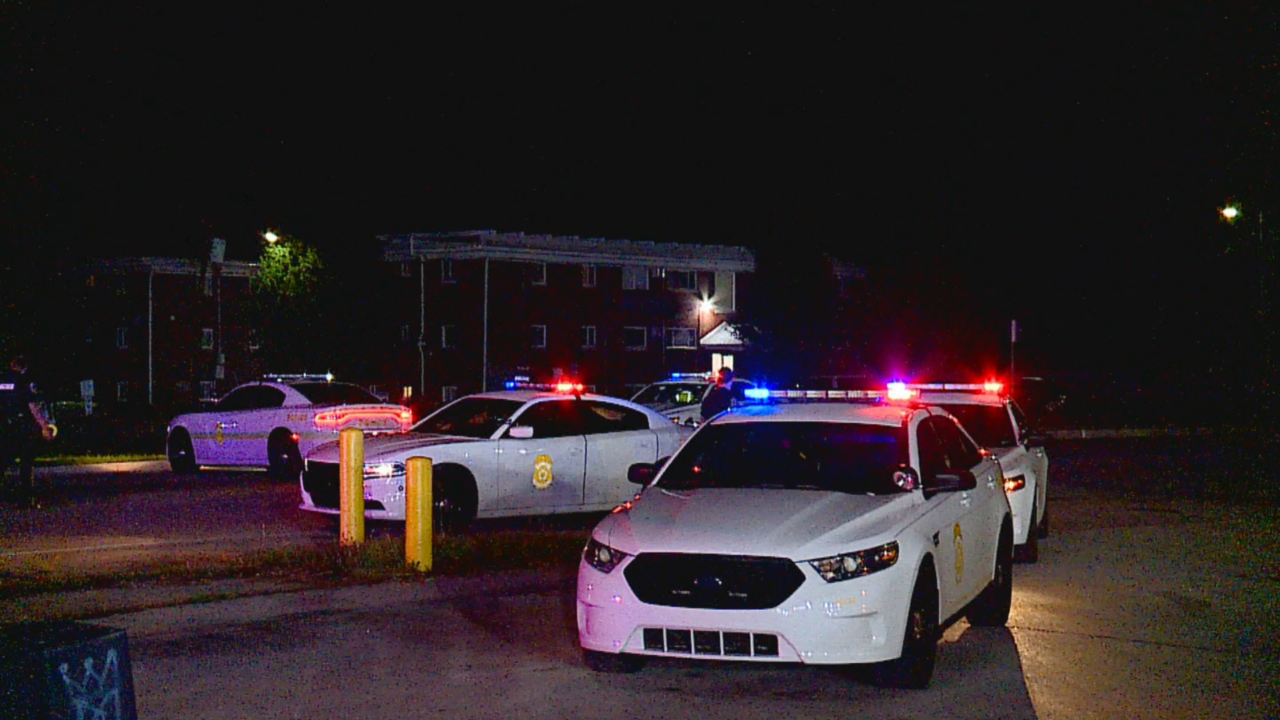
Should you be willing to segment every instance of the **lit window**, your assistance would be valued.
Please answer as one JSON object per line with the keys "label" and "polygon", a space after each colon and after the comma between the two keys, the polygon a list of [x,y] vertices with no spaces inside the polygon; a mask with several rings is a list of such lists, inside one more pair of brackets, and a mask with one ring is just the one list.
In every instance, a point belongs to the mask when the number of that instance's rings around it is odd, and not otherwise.
{"label": "lit window", "polygon": [[692,328],[677,327],[677,328],[666,328],[666,347],[672,349],[694,349],[696,331]]}
{"label": "lit window", "polygon": [[442,386],[442,401],[446,403],[452,402],[458,398],[458,388],[455,386]]}
{"label": "lit window", "polygon": [[454,271],[453,261],[450,259],[441,259],[441,279],[442,283],[456,283],[457,281]]}
{"label": "lit window", "polygon": [[623,268],[623,290],[649,290],[649,274],[647,268],[627,266]]}
{"label": "lit window", "polygon": [[534,263],[530,265],[529,272],[530,284],[537,286],[547,286],[547,272],[546,263]]}
{"label": "lit window", "polygon": [[587,325],[589,326],[582,326],[583,335],[582,346],[584,348],[593,348],[597,346],[597,331],[596,326]]}
{"label": "lit window", "polygon": [[547,327],[544,325],[533,325],[531,328],[531,347],[536,348],[545,348],[547,345]]}
{"label": "lit window", "polygon": [[623,327],[623,337],[625,349],[632,350],[644,350],[647,346],[647,331],[645,327],[631,326]]}
{"label": "lit window", "polygon": [[214,347],[214,330],[211,328],[203,328],[202,331],[200,346],[202,350],[212,350]]}

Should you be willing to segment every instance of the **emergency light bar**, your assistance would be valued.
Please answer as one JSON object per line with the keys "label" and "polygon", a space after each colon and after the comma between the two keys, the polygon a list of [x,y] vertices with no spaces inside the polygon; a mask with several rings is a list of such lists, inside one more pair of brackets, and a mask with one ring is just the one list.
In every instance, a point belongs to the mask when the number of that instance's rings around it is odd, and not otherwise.
{"label": "emergency light bar", "polygon": [[505,386],[507,390],[523,389],[547,391],[551,391],[568,394],[582,394],[585,390],[585,384],[566,381],[562,381],[554,383],[538,383],[530,382],[526,380],[517,379],[506,381]]}
{"label": "emergency light bar", "polygon": [[757,400],[844,400],[881,401],[887,396],[884,391],[841,390],[833,389],[822,390],[814,389],[788,389],[774,390],[757,387],[747,389],[744,394],[748,399]]}
{"label": "emergency light bar", "polygon": [[313,374],[301,373],[299,374],[267,374],[263,376],[263,380],[274,381],[321,381],[332,382],[335,376],[331,373],[319,374]]}
{"label": "emergency light bar", "polygon": [[889,383],[891,390],[895,385],[906,389],[943,391],[979,391],[991,394],[998,394],[1003,392],[1003,383],[996,381],[987,381],[983,383]]}
{"label": "emergency light bar", "polygon": [[671,373],[671,380],[687,380],[692,379],[705,380],[710,381],[712,373],[708,372],[675,372]]}

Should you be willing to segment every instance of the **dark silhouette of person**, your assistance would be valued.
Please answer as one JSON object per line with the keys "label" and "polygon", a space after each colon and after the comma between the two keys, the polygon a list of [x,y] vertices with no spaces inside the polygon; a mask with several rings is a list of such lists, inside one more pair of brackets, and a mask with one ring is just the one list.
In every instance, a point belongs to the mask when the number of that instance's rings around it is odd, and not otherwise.
{"label": "dark silhouette of person", "polygon": [[4,493],[18,503],[35,505],[33,473],[34,458],[41,438],[51,440],[57,431],[44,409],[36,383],[27,375],[28,365],[24,356],[15,354],[8,370],[0,374],[0,483],[4,483],[4,477],[10,463],[17,459],[19,482],[11,487],[3,486]]}
{"label": "dark silhouette of person", "polygon": [[733,369],[723,366],[717,374],[715,387],[711,388],[703,399],[701,406],[701,416],[704,421],[729,409],[733,404],[732,386],[734,376]]}

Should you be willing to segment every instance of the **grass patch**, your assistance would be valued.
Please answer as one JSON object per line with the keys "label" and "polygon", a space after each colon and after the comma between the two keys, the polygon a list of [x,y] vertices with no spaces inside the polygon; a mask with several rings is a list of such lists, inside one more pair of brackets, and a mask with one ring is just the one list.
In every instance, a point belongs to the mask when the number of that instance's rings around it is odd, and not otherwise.
{"label": "grass patch", "polygon": [[[46,571],[20,571],[0,575],[0,600],[50,593],[143,586],[204,583],[229,578],[273,579],[288,583],[318,587],[400,580],[415,580],[432,576],[469,576],[501,571],[530,570],[575,566],[589,531],[540,529],[437,536],[433,549],[433,570],[422,573],[406,566],[403,537],[374,537],[357,546],[343,546],[336,540],[312,546],[262,551],[232,557],[171,561],[124,569],[112,568],[101,573],[62,574]],[[222,599],[217,590],[211,590],[200,597]]]}
{"label": "grass patch", "polygon": [[156,454],[133,453],[133,454],[125,453],[121,454],[86,454],[45,456],[36,458],[35,463],[36,467],[79,465],[141,461],[159,461],[167,459],[164,455]]}

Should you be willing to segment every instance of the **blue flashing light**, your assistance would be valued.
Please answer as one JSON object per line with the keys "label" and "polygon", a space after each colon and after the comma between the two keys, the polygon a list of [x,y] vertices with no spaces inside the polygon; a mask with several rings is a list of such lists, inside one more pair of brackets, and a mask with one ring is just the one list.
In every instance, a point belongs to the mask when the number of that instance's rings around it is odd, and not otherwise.
{"label": "blue flashing light", "polygon": [[755,400],[767,400],[770,396],[770,392],[768,388],[762,387],[753,387],[745,390],[744,394],[747,398]]}

